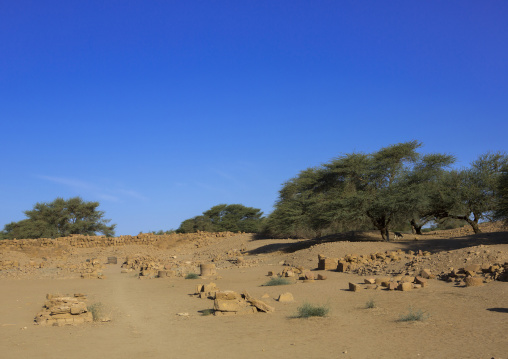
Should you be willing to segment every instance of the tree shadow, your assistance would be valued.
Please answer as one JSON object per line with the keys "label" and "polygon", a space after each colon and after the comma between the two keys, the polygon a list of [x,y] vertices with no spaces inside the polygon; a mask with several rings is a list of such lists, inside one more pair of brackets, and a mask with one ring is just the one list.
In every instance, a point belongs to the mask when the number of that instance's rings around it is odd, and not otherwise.
{"label": "tree shadow", "polygon": [[295,243],[296,242],[286,243],[274,243],[259,247],[247,252],[249,254],[262,254],[278,252],[288,253],[292,253],[309,248],[317,244],[346,241],[353,242],[368,241],[375,242],[373,234],[370,230],[363,232],[348,232],[330,235],[312,239],[304,239]]}
{"label": "tree shadow", "polygon": [[482,233],[465,236],[439,239],[425,239],[425,236],[418,237],[418,240],[410,241],[400,241],[401,247],[410,250],[416,251],[420,250],[424,251],[437,252],[455,250],[474,246],[487,245],[508,244],[508,232],[500,232]]}
{"label": "tree shadow", "polygon": [[488,311],[503,313],[508,313],[508,308],[487,308]]}
{"label": "tree shadow", "polygon": [[[485,245],[508,244],[508,231],[496,232],[482,233],[459,237],[445,238],[424,238],[429,235],[419,235],[417,240],[402,240],[389,242],[400,246],[400,248],[407,251],[411,250],[415,252],[420,250],[434,253],[444,251],[454,250],[464,248],[481,245]],[[274,243],[258,247],[247,252],[249,254],[264,254],[277,252],[292,253],[309,248],[315,245],[320,244],[334,242],[382,242],[378,232],[376,231],[359,231],[357,232],[350,232],[340,233],[312,239],[306,239],[296,242],[284,243],[284,240],[278,243]]]}

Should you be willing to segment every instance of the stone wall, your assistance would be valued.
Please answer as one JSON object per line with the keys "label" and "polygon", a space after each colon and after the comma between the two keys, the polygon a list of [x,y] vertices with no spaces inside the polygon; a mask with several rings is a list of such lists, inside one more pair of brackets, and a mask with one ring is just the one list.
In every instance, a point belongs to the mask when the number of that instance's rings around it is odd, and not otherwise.
{"label": "stone wall", "polygon": [[221,237],[229,237],[238,234],[231,232],[221,232],[217,233],[203,232],[196,232],[198,233],[178,234],[175,233],[162,235],[146,234],[140,234],[136,236],[130,236],[128,235],[116,237],[96,236],[90,236],[74,235],[67,237],[62,237],[53,239],[49,238],[31,239],[26,239],[0,240],[0,249],[15,250],[21,250],[36,247],[50,247],[69,246],[81,248],[106,247],[122,246],[127,245],[147,245],[162,246],[186,240],[196,240]]}

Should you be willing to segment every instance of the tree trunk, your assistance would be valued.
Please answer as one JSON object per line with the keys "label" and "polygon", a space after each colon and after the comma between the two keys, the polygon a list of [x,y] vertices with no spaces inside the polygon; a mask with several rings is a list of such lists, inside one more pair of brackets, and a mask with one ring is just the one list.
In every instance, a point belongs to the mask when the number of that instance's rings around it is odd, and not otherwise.
{"label": "tree trunk", "polygon": [[422,227],[422,225],[418,225],[414,219],[412,219],[411,222],[412,232],[413,234],[422,235],[421,229]]}
{"label": "tree trunk", "polygon": [[464,220],[468,221],[467,222],[472,228],[475,234],[481,233],[481,230],[479,229],[478,222],[475,218],[475,220],[472,220],[468,218]]}
{"label": "tree trunk", "polygon": [[481,231],[478,225],[478,223],[480,216],[476,214],[472,214],[474,215],[474,219],[470,219],[470,216],[457,216],[449,215],[445,216],[448,217],[452,218],[466,221],[472,228],[475,234],[481,233]]}
{"label": "tree trunk", "polygon": [[389,232],[388,228],[383,228],[381,229],[380,230],[380,231],[383,241],[390,241]]}

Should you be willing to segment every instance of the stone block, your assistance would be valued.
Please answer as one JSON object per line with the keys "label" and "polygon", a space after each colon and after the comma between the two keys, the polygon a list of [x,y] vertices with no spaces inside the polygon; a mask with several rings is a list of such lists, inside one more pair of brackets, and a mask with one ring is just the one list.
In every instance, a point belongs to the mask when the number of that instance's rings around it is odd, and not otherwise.
{"label": "stone block", "polygon": [[232,291],[220,291],[215,293],[215,299],[222,300],[236,300],[241,299],[241,297],[239,293]]}
{"label": "stone block", "polygon": [[374,278],[366,278],[368,279],[364,279],[364,283],[367,284],[375,284],[376,282]]}
{"label": "stone block", "polygon": [[337,267],[337,271],[340,272],[347,272],[349,269],[349,263],[348,263],[344,261],[339,261]]}
{"label": "stone block", "polygon": [[420,272],[420,276],[426,279],[434,279],[435,277],[436,276],[432,274],[430,269],[424,269]]}
{"label": "stone block", "polygon": [[211,263],[207,264],[201,264],[200,267],[200,276],[206,277],[207,276],[212,276],[217,274],[215,264]]}
{"label": "stone block", "polygon": [[79,314],[87,312],[87,305],[83,302],[79,302],[71,305],[70,309],[70,313],[73,315],[79,315]]}
{"label": "stone block", "polygon": [[399,284],[398,289],[402,291],[409,291],[413,289],[413,284],[408,282],[404,282]]}
{"label": "stone block", "polygon": [[332,270],[337,268],[338,262],[338,258],[330,258],[322,257],[319,259],[318,266],[318,270]]}
{"label": "stone block", "polygon": [[483,284],[483,278],[481,277],[466,277],[465,279],[465,283],[466,287],[477,286],[482,286]]}
{"label": "stone block", "polygon": [[415,277],[408,275],[406,275],[402,277],[400,281],[403,282],[413,283],[415,281]]}
{"label": "stone block", "polygon": [[327,278],[327,276],[322,274],[317,274],[317,280],[326,280]]}
{"label": "stone block", "polygon": [[363,288],[359,285],[351,282],[349,282],[349,290],[355,292],[359,291]]}
{"label": "stone block", "polygon": [[382,285],[383,282],[390,282],[390,278],[388,277],[379,277],[375,279],[375,284],[380,285]]}
{"label": "stone block", "polygon": [[286,293],[280,294],[278,298],[278,301],[283,303],[290,302],[294,301],[294,298],[292,294],[293,293],[287,292]]}
{"label": "stone block", "polygon": [[389,290],[396,290],[398,287],[398,283],[396,282],[388,282],[388,285],[385,287]]}
{"label": "stone block", "polygon": [[314,274],[310,272],[306,272],[304,276],[305,278],[305,280],[313,280],[315,279]]}
{"label": "stone block", "polygon": [[260,311],[265,312],[271,312],[275,311],[275,308],[272,307],[263,302],[263,301],[251,298],[252,299],[249,299],[250,304],[255,307]]}
{"label": "stone block", "polygon": [[242,300],[227,300],[215,299],[214,302],[214,310],[218,311],[229,312],[236,312],[249,305],[248,304],[248,303]]}

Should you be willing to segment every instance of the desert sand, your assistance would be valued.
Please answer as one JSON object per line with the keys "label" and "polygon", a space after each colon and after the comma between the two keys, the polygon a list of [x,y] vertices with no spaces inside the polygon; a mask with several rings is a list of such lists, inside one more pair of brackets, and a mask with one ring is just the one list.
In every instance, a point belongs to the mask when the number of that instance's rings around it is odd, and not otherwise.
{"label": "desert sand", "polygon": [[[482,265],[508,262],[508,232],[498,226],[484,226],[484,233],[474,235],[464,230],[440,231],[416,237],[410,234],[395,242],[378,242],[376,232],[359,241],[348,241],[343,238],[329,238],[324,241],[300,240],[255,240],[252,234],[240,234],[200,241],[198,245],[190,240],[168,246],[135,245],[89,248],[66,247],[42,250],[0,248],[0,262],[16,261],[17,266],[0,270],[0,358],[147,358],[451,358],[508,358],[508,282],[495,280],[473,287],[431,278],[425,287],[408,291],[390,290],[381,287],[354,292],[349,290],[349,282],[360,284],[367,278],[393,275],[408,262],[404,258],[392,267],[382,269],[376,274],[361,275],[330,270],[318,270],[318,255],[337,258],[352,254],[357,256],[389,251],[430,251],[420,266],[430,268],[435,275],[472,263]],[[101,303],[111,321],[76,325],[46,326],[34,324],[35,315],[40,311],[48,293],[72,294],[85,293],[89,304]],[[214,282],[220,290],[245,291],[274,308],[274,312],[225,316],[203,315],[203,310],[214,308],[214,300],[196,297],[196,285]],[[122,274],[121,266],[125,259],[135,255],[148,256],[153,260],[178,262],[181,268],[166,278],[143,278],[136,269]],[[304,281],[290,276],[291,284],[282,286],[263,286],[269,279],[268,272],[281,273],[284,269],[297,267],[312,275],[325,274],[326,280]],[[73,264],[77,266],[95,258],[100,263],[102,279],[82,279],[80,271],[66,269]],[[326,306],[330,310],[326,317],[294,318],[303,303]],[[207,278],[185,279],[185,273],[199,272],[199,264],[213,262],[218,273]],[[411,308],[425,312],[425,320],[406,322],[398,321]],[[287,303],[277,302],[278,295],[291,292],[296,300]],[[118,257],[118,264],[107,264],[107,257]],[[375,302],[375,308],[365,308],[368,301]]]}

